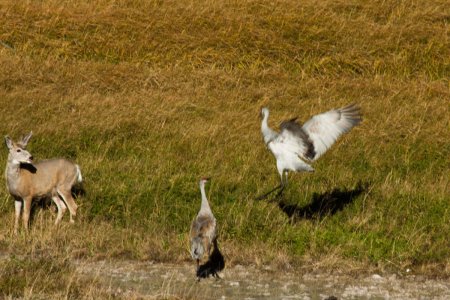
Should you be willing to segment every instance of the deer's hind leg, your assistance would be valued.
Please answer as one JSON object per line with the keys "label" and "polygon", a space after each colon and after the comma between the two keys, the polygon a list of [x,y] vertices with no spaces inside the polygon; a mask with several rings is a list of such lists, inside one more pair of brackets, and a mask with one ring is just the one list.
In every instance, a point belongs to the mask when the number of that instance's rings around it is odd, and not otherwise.
{"label": "deer's hind leg", "polygon": [[59,224],[60,223],[67,208],[67,207],[64,202],[59,197],[58,193],[55,191],[53,191],[52,194],[52,199],[55,204],[56,204],[57,208],[57,217],[55,221],[55,225]]}
{"label": "deer's hind leg", "polygon": [[70,223],[75,223],[74,218],[76,215],[77,209],[78,207],[73,198],[71,192],[71,187],[67,189],[66,187],[57,187],[57,192],[61,197],[67,206],[69,210],[70,214]]}

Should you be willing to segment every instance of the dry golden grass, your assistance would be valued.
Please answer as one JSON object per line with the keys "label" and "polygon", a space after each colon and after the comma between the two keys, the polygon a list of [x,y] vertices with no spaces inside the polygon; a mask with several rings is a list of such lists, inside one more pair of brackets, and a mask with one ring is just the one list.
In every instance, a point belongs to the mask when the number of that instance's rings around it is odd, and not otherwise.
{"label": "dry golden grass", "polygon": [[[419,273],[449,275],[450,192],[449,188],[450,142],[450,74],[449,11],[447,1],[193,1],[186,3],[175,1],[45,1],[27,2],[6,1],[0,4],[0,113],[3,133],[18,137],[32,129],[35,134],[28,147],[37,159],[59,156],[72,158],[82,167],[87,195],[78,200],[81,206],[77,225],[53,229],[51,209],[39,212],[28,236],[11,237],[13,205],[4,186],[0,190],[0,251],[7,254],[20,253],[30,258],[52,251],[59,260],[74,258],[126,258],[176,262],[189,260],[187,237],[188,227],[200,204],[197,182],[201,176],[212,175],[212,183],[207,192],[220,227],[220,244],[228,263],[273,264],[283,268],[360,270],[364,269],[401,270],[410,268]],[[304,207],[315,195],[337,190],[353,190],[362,181],[368,188],[338,213],[311,219],[290,220],[275,203],[255,202],[254,198],[278,183],[274,160],[261,141],[258,114],[261,106],[268,105],[272,113],[269,121],[274,128],[283,119],[297,115],[304,121],[313,114],[354,102],[362,107],[364,122],[334,146],[315,166],[316,173],[292,175],[285,197],[288,204]],[[25,296],[30,287],[29,282],[12,293]],[[6,149],[0,156],[6,162]]]}

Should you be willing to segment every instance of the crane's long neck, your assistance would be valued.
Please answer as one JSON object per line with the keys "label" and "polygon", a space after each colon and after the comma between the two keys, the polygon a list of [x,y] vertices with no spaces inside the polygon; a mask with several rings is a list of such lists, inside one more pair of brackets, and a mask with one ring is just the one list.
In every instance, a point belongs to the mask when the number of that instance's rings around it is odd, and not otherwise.
{"label": "crane's long neck", "polygon": [[201,197],[202,197],[201,206],[200,212],[211,212],[211,210],[206,196],[205,189],[205,184],[202,180],[200,183]]}
{"label": "crane's long neck", "polygon": [[271,129],[268,125],[268,120],[269,114],[268,112],[264,114],[261,125],[261,131],[266,145],[274,139],[277,135],[277,133]]}

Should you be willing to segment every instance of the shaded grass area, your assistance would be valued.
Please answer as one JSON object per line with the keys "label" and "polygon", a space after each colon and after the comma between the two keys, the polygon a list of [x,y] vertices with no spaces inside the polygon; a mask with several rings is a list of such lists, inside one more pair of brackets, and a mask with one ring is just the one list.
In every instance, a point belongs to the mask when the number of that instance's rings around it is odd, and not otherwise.
{"label": "shaded grass area", "polygon": [[[13,205],[4,186],[0,187],[1,251],[10,254],[16,251],[29,254],[56,248],[57,257],[103,258],[107,257],[167,261],[189,260],[187,234],[190,222],[201,204],[197,181],[201,176],[213,176],[208,194],[219,225],[220,244],[227,263],[262,264],[271,263],[282,268],[342,270],[377,269],[403,271],[408,267],[419,273],[449,275],[450,194],[448,175],[450,147],[449,77],[450,73],[449,16],[446,0],[413,3],[393,1],[282,1],[194,1],[189,4],[168,1],[70,2],[43,1],[24,4],[10,1],[0,4],[0,15],[3,21],[0,31],[0,115],[3,121],[2,133],[17,137],[33,129],[34,135],[28,147],[36,159],[63,156],[75,160],[82,168],[86,192],[78,201],[80,208],[78,223],[73,227],[52,228],[52,209],[39,211],[29,239],[16,239],[11,236]],[[364,122],[340,141],[315,165],[316,173],[292,175],[284,201],[292,207],[313,209],[319,195],[333,195],[333,191],[355,191],[359,182],[370,184],[343,206],[339,197],[335,203],[340,209],[322,212],[319,218],[304,218],[294,221],[275,203],[253,201],[255,197],[278,184],[274,160],[261,141],[258,116],[260,107],[267,105],[271,108],[270,124],[274,128],[284,119],[298,115],[302,121],[314,114],[353,102],[360,104],[364,115]],[[11,262],[9,269],[19,268],[20,263]],[[0,156],[6,162],[6,149]]]}

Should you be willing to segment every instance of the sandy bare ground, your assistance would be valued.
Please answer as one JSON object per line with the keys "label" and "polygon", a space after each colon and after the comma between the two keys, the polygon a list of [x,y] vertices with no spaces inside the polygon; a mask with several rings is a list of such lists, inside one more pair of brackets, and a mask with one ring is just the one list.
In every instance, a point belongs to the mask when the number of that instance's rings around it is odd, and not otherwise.
{"label": "sandy bare ground", "polygon": [[77,271],[83,276],[95,278],[109,289],[111,293],[129,298],[157,299],[162,298],[225,299],[391,299],[450,299],[450,281],[431,279],[413,275],[401,277],[394,275],[380,275],[376,274],[353,277],[345,275],[313,274],[298,274],[294,272],[287,272],[283,273],[272,271],[270,267],[259,269],[254,267],[240,266],[226,267],[220,274],[221,279],[209,278],[196,282],[194,266],[186,264],[177,265],[130,261],[104,261],[96,262],[76,261]]}

